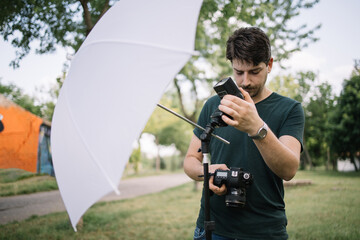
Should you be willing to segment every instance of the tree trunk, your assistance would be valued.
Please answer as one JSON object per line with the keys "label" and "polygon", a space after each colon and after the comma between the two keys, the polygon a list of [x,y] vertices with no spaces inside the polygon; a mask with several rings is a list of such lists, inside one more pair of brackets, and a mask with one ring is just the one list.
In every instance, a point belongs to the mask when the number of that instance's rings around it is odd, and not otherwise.
{"label": "tree trunk", "polygon": [[330,148],[328,145],[327,150],[327,155],[326,168],[327,172],[329,170],[330,162]]}
{"label": "tree trunk", "polygon": [[353,152],[352,154],[351,152],[350,159],[354,166],[356,173],[358,170],[355,159]]}
{"label": "tree trunk", "polygon": [[94,25],[91,18],[91,14],[88,7],[88,0],[80,0],[80,2],[83,8],[83,16],[86,27],[86,37],[89,34],[92,29]]}
{"label": "tree trunk", "polygon": [[306,165],[309,165],[311,170],[313,168],[312,161],[312,160],[308,152],[306,145],[304,143],[303,147],[304,155],[304,164],[306,169]]}

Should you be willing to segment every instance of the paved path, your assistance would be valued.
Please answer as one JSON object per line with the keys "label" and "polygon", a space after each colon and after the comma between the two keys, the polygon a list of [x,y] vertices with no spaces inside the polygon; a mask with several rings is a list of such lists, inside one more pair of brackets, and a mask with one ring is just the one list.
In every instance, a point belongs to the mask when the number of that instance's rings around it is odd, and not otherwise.
{"label": "paved path", "polygon": [[[34,215],[40,216],[55,212],[60,212],[65,211],[65,207],[61,198],[59,191],[49,191],[51,192],[46,192],[24,195],[9,197],[0,197],[0,225],[2,225],[14,221],[22,221]],[[130,198],[157,192],[189,182],[193,181],[183,173],[179,174],[174,174],[154,176],[129,179],[121,181],[119,187],[121,193],[118,197],[116,194],[110,194],[101,199],[100,201],[111,201]]]}

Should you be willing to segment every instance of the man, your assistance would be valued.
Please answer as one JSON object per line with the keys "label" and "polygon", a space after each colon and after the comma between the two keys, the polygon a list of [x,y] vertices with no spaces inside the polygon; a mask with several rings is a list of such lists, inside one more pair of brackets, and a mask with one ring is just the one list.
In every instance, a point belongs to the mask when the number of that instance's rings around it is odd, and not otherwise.
{"label": "man", "polygon": [[[198,121],[199,125],[205,127],[210,120],[210,116],[217,108],[231,117],[222,116],[222,120],[229,126],[215,129],[214,133],[230,141],[229,146],[213,138],[210,144],[211,164],[208,172],[213,173],[217,169],[227,170],[231,167],[237,167],[252,174],[254,178],[252,185],[246,190],[246,203],[244,208],[230,208],[225,205],[225,195],[227,191],[225,185],[218,187],[213,184],[213,177],[209,181],[210,188],[215,194],[210,198],[211,216],[216,225],[212,239],[288,239],[286,229],[287,221],[285,213],[283,180],[291,180],[295,175],[298,168],[302,143],[304,123],[304,114],[300,103],[271,91],[265,85],[267,76],[271,71],[273,64],[271,53],[270,41],[264,32],[258,28],[251,27],[238,29],[227,41],[226,57],[231,61],[235,81],[243,95],[244,99],[229,95],[224,96],[222,100],[217,96],[211,97],[206,103],[203,108]],[[195,129],[184,163],[184,170],[188,176],[197,181],[203,180],[199,176],[203,174],[202,153],[197,151],[201,146],[200,136],[203,131]],[[204,239],[204,207],[203,196],[194,239]]]}

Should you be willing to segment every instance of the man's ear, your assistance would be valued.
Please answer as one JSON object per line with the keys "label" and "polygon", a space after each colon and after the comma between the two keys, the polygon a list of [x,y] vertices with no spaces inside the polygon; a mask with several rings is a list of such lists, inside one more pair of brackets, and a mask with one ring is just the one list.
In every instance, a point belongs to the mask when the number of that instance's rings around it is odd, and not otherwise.
{"label": "man's ear", "polygon": [[267,70],[269,74],[270,73],[273,65],[273,58],[271,58],[268,63],[267,69],[268,68]]}

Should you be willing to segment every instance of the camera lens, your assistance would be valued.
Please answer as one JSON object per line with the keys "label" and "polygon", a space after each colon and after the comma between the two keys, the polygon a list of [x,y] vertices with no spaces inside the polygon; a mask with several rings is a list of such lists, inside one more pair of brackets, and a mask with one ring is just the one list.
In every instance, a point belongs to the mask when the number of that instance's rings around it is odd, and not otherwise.
{"label": "camera lens", "polygon": [[250,178],[250,174],[248,173],[244,173],[243,178],[247,180]]}

